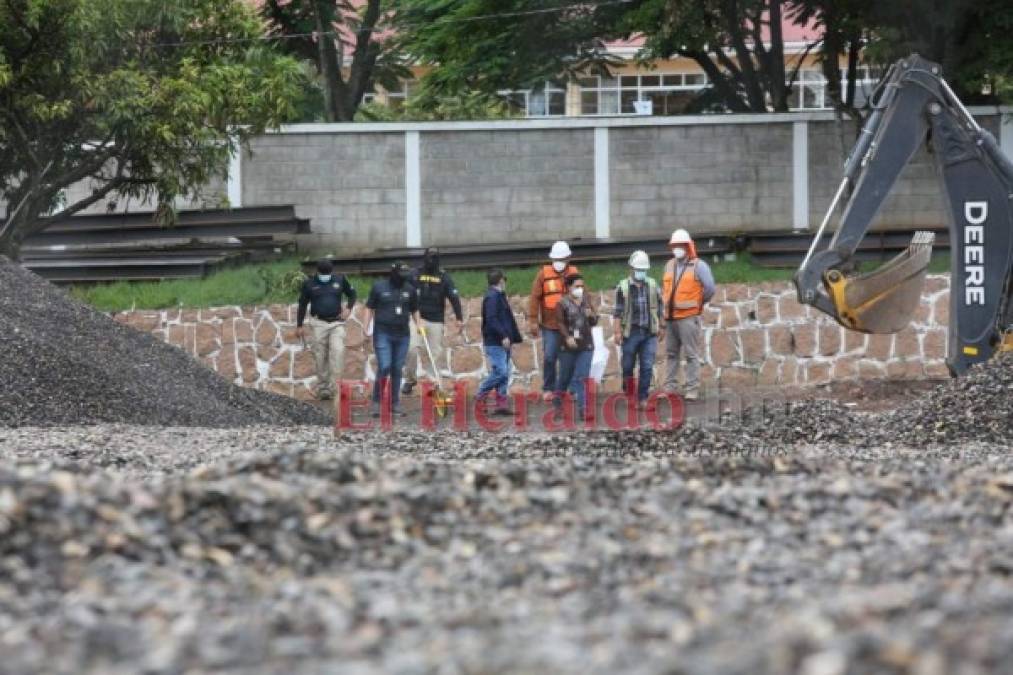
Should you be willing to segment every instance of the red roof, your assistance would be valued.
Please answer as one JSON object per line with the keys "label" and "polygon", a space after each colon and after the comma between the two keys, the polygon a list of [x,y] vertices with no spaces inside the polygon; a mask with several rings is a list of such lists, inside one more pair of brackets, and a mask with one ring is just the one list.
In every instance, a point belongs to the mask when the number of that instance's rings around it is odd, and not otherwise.
{"label": "red roof", "polygon": [[[822,37],[821,29],[813,22],[801,25],[794,23],[788,19],[782,19],[782,38],[785,44],[796,43],[810,43],[818,40]],[[643,36],[634,36],[628,39],[611,41],[606,43],[610,49],[623,50],[638,49],[644,46],[645,40]],[[769,40],[769,26],[765,24],[762,30],[763,40]]]}

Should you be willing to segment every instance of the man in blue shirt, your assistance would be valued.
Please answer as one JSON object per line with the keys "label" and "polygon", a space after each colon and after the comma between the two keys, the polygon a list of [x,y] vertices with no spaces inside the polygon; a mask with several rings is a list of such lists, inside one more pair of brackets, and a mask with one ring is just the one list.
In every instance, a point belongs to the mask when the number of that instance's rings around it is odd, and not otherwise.
{"label": "man in blue shirt", "polygon": [[505,294],[506,286],[506,277],[501,269],[492,269],[487,273],[488,289],[483,301],[482,310],[482,332],[484,349],[490,369],[489,373],[480,385],[477,396],[480,400],[494,395],[496,407],[493,414],[510,414],[507,392],[510,370],[510,353],[512,345],[520,343],[522,339],[512,310]]}

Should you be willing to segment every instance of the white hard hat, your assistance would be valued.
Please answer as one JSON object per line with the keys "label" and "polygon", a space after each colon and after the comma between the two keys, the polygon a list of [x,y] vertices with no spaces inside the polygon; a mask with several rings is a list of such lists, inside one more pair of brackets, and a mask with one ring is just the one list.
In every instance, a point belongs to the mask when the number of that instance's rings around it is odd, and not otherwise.
{"label": "white hard hat", "polygon": [[570,248],[566,241],[557,241],[552,246],[549,254],[549,258],[555,260],[560,260],[570,258],[572,255]]}
{"label": "white hard hat", "polygon": [[637,250],[632,253],[629,259],[629,266],[636,270],[648,270],[650,267],[650,263],[648,255],[644,250]]}
{"label": "white hard hat", "polygon": [[689,244],[693,242],[687,230],[681,228],[674,231],[671,236],[669,242],[669,247],[671,247],[680,244]]}

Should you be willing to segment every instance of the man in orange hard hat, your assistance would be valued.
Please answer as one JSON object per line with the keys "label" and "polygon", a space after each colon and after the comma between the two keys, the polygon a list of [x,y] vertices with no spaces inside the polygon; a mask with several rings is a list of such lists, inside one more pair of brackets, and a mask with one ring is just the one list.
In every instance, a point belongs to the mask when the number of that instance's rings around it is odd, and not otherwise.
{"label": "man in orange hard hat", "polygon": [[662,299],[666,324],[665,336],[666,346],[666,377],[664,387],[667,391],[677,391],[680,366],[683,357],[686,361],[686,370],[684,398],[691,401],[699,398],[700,349],[702,342],[702,326],[701,315],[704,307],[714,295],[715,285],[713,275],[707,263],[698,257],[693,240],[685,229],[676,229],[668,242],[674,257],[666,263],[663,278]]}

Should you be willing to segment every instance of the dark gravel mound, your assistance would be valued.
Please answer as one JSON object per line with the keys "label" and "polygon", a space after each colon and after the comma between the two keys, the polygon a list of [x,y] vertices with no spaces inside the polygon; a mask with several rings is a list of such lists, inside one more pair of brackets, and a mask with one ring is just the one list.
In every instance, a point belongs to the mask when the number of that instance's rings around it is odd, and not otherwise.
{"label": "dark gravel mound", "polygon": [[147,335],[118,324],[17,265],[0,256],[0,427],[75,425],[103,423],[229,427],[257,424],[326,424],[328,419],[313,407],[281,396],[240,388],[229,383],[180,350]]}
{"label": "dark gravel mound", "polygon": [[1013,439],[1013,354],[1001,354],[988,362],[975,366],[964,376],[941,385],[934,391],[891,412],[880,415],[877,420],[883,441],[892,440],[906,445],[947,444],[969,441],[1008,443]]}

